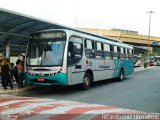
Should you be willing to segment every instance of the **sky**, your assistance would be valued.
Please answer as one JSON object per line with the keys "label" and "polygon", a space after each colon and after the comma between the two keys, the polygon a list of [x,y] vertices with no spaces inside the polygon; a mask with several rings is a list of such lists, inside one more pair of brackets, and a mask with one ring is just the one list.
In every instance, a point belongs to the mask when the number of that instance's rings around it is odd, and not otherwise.
{"label": "sky", "polygon": [[141,34],[144,35],[148,35],[149,31],[149,14],[146,12],[153,11],[156,13],[152,13],[151,18],[151,24],[150,35],[152,36],[156,36],[160,37],[160,4],[159,0],[0,0],[0,8],[3,8],[11,10],[32,16],[39,18],[57,23],[71,27],[78,28],[89,28],[104,29],[109,30],[112,28],[128,30],[137,31]]}

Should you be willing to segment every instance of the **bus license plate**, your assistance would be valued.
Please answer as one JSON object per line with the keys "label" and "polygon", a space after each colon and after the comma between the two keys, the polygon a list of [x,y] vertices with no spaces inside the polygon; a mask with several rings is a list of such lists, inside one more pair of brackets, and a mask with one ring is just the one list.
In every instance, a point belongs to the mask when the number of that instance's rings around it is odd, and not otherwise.
{"label": "bus license plate", "polygon": [[46,80],[43,78],[38,78],[37,81],[42,82]]}

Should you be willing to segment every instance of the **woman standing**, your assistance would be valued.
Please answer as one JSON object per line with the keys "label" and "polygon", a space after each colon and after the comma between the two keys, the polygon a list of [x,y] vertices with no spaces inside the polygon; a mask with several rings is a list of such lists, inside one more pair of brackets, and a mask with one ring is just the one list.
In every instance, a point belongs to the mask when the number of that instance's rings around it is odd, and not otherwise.
{"label": "woman standing", "polygon": [[7,63],[7,59],[5,58],[3,58],[2,63],[1,70],[2,82],[2,86],[5,88],[3,89],[7,89],[6,85],[7,87],[7,83],[10,84],[11,89],[13,89],[13,86],[11,82],[10,76],[10,72],[9,65]]}

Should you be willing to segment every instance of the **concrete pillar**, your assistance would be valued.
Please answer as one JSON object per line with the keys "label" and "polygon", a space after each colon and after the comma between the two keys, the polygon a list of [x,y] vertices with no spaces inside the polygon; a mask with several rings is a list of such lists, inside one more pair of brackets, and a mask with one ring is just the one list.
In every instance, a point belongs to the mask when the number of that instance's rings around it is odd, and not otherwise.
{"label": "concrete pillar", "polygon": [[10,59],[10,40],[7,40],[6,43],[6,58]]}

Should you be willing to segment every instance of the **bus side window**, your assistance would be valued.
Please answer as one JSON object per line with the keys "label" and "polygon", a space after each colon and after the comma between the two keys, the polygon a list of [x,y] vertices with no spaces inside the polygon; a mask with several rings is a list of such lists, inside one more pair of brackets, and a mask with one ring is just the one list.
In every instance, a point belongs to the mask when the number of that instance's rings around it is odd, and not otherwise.
{"label": "bus side window", "polygon": [[127,49],[123,48],[124,57],[126,60],[126,50]]}
{"label": "bus side window", "polygon": [[121,48],[120,55],[120,59],[125,59],[125,50],[122,46]]}
{"label": "bus side window", "polygon": [[133,58],[134,52],[133,48],[131,52],[132,54],[132,60]]}
{"label": "bus side window", "polygon": [[113,59],[118,59],[119,55],[118,51],[118,47],[117,46],[113,46],[113,51],[114,49],[113,54]]}
{"label": "bus side window", "polygon": [[110,45],[111,57],[112,60],[113,58],[114,54],[113,56],[114,52],[113,54],[114,49],[112,45]]}
{"label": "bus side window", "polygon": [[95,44],[94,46],[94,41],[89,40],[85,40],[85,53],[87,58],[95,58],[95,52],[94,48]]}
{"label": "bus side window", "polygon": [[104,55],[105,59],[111,59],[112,57],[111,46],[108,44],[104,44]]}
{"label": "bus side window", "polygon": [[117,47],[118,59],[120,59],[120,54],[121,50],[119,46]]}
{"label": "bus side window", "polygon": [[129,59],[129,49],[126,48],[126,59]]}
{"label": "bus side window", "polygon": [[96,42],[96,58],[100,59],[103,58],[104,58],[103,44],[99,42]]}
{"label": "bus side window", "polygon": [[129,49],[130,57],[130,59],[133,59],[133,50],[131,49]]}
{"label": "bus side window", "polygon": [[133,57],[133,50],[131,49],[129,49],[129,59],[132,59]]}

